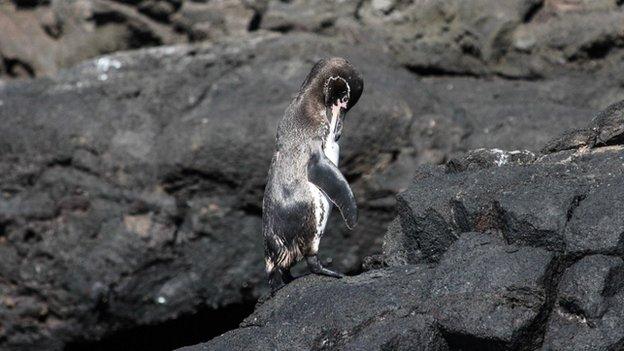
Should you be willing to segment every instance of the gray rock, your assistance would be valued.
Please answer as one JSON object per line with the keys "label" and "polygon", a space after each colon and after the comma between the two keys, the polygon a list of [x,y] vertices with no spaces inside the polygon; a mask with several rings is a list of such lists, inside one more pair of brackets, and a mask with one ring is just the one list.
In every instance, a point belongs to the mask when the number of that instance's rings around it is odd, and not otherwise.
{"label": "gray rock", "polygon": [[[528,153],[509,154],[500,150],[475,150],[458,159],[459,168],[420,166],[408,190],[399,195],[399,216],[389,226],[384,245],[385,258],[371,257],[380,268],[340,280],[309,276],[296,280],[258,306],[255,312],[236,329],[206,343],[190,347],[184,350],[224,350],[236,348],[314,350],[326,349],[347,350],[365,349],[484,350],[619,350],[624,344],[624,311],[622,307],[624,267],[619,246],[615,244],[613,233],[620,233],[621,171],[624,149],[622,144],[555,152],[538,156]],[[572,239],[567,233],[577,226],[576,222],[589,224]]]}
{"label": "gray rock", "polygon": [[[61,68],[70,67],[86,59],[115,51],[188,41],[186,36],[177,32],[170,26],[162,22],[177,9],[170,1],[144,1],[140,13],[138,4],[105,0],[76,0],[74,1],[37,1],[35,6],[23,8],[8,2],[0,3],[0,30],[4,33],[0,49],[4,70],[0,69],[0,75],[21,78],[36,76],[49,76],[57,73]],[[27,41],[30,45],[22,45]]]}
{"label": "gray rock", "polygon": [[[5,345],[41,345],[54,338],[59,344],[79,337],[89,340],[122,328],[168,320],[184,313],[253,301],[264,291],[259,232],[260,206],[265,175],[274,141],[275,127],[290,97],[314,61],[326,55],[348,56],[362,70],[368,84],[360,108],[351,112],[344,136],[342,169],[352,184],[361,208],[361,223],[353,233],[345,229],[339,217],[333,216],[321,250],[324,261],[345,272],[360,272],[363,257],[379,253],[386,225],[394,216],[394,194],[407,188],[418,164],[443,162],[476,145],[505,144],[531,149],[543,139],[557,134],[564,124],[569,128],[582,127],[585,105],[595,100],[593,84],[578,84],[567,90],[565,82],[479,82],[465,78],[420,81],[397,64],[392,57],[370,47],[354,47],[343,41],[302,34],[281,35],[261,33],[243,41],[227,40],[214,44],[154,49],[103,57],[63,72],[56,78],[2,85],[0,93],[3,138],[0,142],[3,192],[6,201],[0,204],[0,218],[5,234],[2,275],[41,291],[50,312],[63,311],[58,330],[50,331],[47,322],[36,322],[26,337],[18,331],[10,335]],[[511,136],[528,127],[520,139],[492,138],[489,130],[473,126],[494,124],[514,97],[528,101],[536,89],[547,92],[553,84],[561,88],[556,96],[546,96],[526,110],[521,125],[508,118],[499,129]],[[39,262],[53,268],[43,275],[24,262]],[[409,249],[398,262],[416,262],[421,255]],[[491,99],[486,111],[477,109],[479,99]],[[92,311],[104,307],[105,323]],[[20,296],[17,287],[7,292],[8,296]],[[553,109],[563,111],[558,118],[551,117]],[[9,319],[13,325],[22,325],[23,319]],[[85,315],[92,316],[77,323],[75,317]],[[272,89],[258,89],[269,82]],[[50,279],[59,285],[48,286]]]}
{"label": "gray rock", "polygon": [[188,34],[190,40],[194,41],[205,40],[217,40],[224,37],[232,37],[243,36],[247,34],[253,24],[254,16],[259,16],[259,12],[255,10],[244,1],[232,0],[226,1],[216,1],[200,2],[184,1],[179,11],[171,17],[174,27],[179,29]]}
{"label": "gray rock", "polygon": [[[46,1],[5,1],[0,8],[0,28],[5,35],[0,47],[0,55],[4,58],[0,73],[6,77],[24,77],[54,74],[58,69],[71,66],[87,58],[126,49],[192,41],[219,40],[225,37],[246,37],[259,29],[283,33],[295,31],[312,32],[345,39],[352,44],[381,46],[414,72],[424,76],[455,75],[482,76],[498,76],[527,79],[565,75],[581,70],[594,74],[598,71],[608,72],[607,77],[621,76],[622,34],[618,28],[624,15],[620,3],[614,0],[589,1],[547,0],[445,0],[441,1],[349,0],[340,1],[222,0],[217,1],[167,0],[117,1],[112,0]],[[32,43],[28,48],[20,46],[26,39]]]}
{"label": "gray rock", "polygon": [[593,188],[590,192],[580,197],[579,202],[570,217],[565,233],[568,251],[575,253],[586,253],[590,252],[603,253],[624,253],[624,220],[620,215],[624,209],[620,200],[624,194],[623,189],[618,185],[624,181],[624,177],[614,175],[598,187]]}
{"label": "gray rock", "polygon": [[[329,55],[348,56],[365,73],[366,91],[360,106],[349,115],[344,138],[343,169],[355,191],[362,213],[357,231],[347,231],[338,216],[333,216],[320,253],[337,269],[357,274],[366,255],[365,269],[425,262],[449,262],[449,247],[461,257],[485,256],[496,262],[521,266],[523,257],[542,258],[544,250],[575,259],[586,254],[622,255],[621,210],[622,107],[612,107],[587,124],[591,111],[624,97],[621,75],[621,33],[616,31],[622,12],[617,5],[608,13],[599,5],[557,18],[542,1],[418,1],[346,1],[337,9],[329,2],[311,7],[310,2],[172,1],[99,1],[0,5],[0,31],[6,34],[0,45],[5,74],[13,76],[45,75],[107,51],[209,38],[213,43],[124,53],[84,63],[53,78],[0,85],[0,197],[0,297],[0,348],[62,349],[68,341],[97,339],[117,330],[171,320],[184,314],[253,302],[265,291],[258,232],[262,191],[277,120],[314,60]],[[522,280],[529,292],[496,300],[504,306],[496,312],[488,299],[472,299],[478,309],[471,315],[460,301],[446,300],[449,315],[429,313],[378,321],[342,336],[330,330],[320,336],[331,347],[360,349],[367,344],[409,350],[413,338],[429,349],[446,349],[477,340],[483,347],[502,348],[539,344],[545,329],[541,319],[555,298],[544,293],[549,283]],[[251,339],[262,348],[271,331],[250,325],[234,333],[241,338],[217,339],[223,345],[248,345]],[[467,231],[484,232],[496,239],[493,248],[481,252],[458,239]],[[396,214],[394,195],[407,190],[399,199],[399,218],[389,227],[381,258],[382,234]],[[484,261],[455,267],[469,273],[489,270]],[[465,278],[487,294],[509,288],[502,279],[494,290]],[[490,313],[505,326],[497,330],[483,317]],[[566,128],[573,131],[547,144],[542,155],[532,155]],[[536,80],[479,79],[483,74]],[[528,303],[513,311],[507,307],[513,299]],[[608,345],[617,348],[617,322]],[[26,37],[38,50],[25,52]],[[561,47],[552,44],[553,34],[561,35]],[[610,307],[609,318],[618,318],[620,311]],[[339,39],[287,31],[315,32]],[[258,28],[278,33],[247,33]],[[517,249],[522,254],[508,255],[501,251]],[[306,338],[296,341],[307,348],[311,341]],[[590,71],[558,76],[573,69]],[[420,167],[450,162],[444,167]],[[524,269],[516,277],[529,276]]]}
{"label": "gray rock", "polygon": [[[0,292],[16,304],[10,309],[0,307],[3,335],[0,339],[0,349],[61,349],[67,341],[97,339],[116,330],[170,320],[184,314],[255,301],[266,290],[260,230],[261,202],[265,179],[274,144],[276,125],[291,97],[315,61],[328,54],[348,56],[365,75],[368,86],[359,108],[353,110],[345,127],[342,170],[351,181],[362,211],[359,229],[350,233],[339,218],[332,218],[320,256],[340,271],[359,272],[363,257],[378,252],[385,223],[394,216],[388,207],[367,205],[380,197],[364,181],[376,177],[377,166],[409,140],[405,132],[416,117],[395,106],[418,112],[430,105],[424,87],[415,94],[410,90],[422,84],[384,56],[363,49],[349,48],[339,42],[308,35],[262,35],[246,40],[194,46],[167,47],[103,57],[85,63],[54,78],[0,85],[1,110],[0,173]],[[399,191],[390,183],[380,190],[383,197]],[[22,312],[21,306],[39,306]]]}
{"label": "gray rock", "polygon": [[546,291],[552,281],[552,254],[540,249],[520,248],[504,244],[490,236],[467,232],[447,253],[441,264],[434,268],[423,266],[406,266],[376,270],[339,280],[308,276],[297,280],[257,307],[256,311],[244,321],[239,329],[226,333],[206,343],[181,349],[186,350],[226,350],[251,348],[258,350],[351,350],[374,349],[411,350],[449,350],[475,346],[485,349],[505,350],[532,346],[539,337],[536,326],[543,322],[547,310]]}
{"label": "gray rock", "polygon": [[431,295],[434,307],[433,315],[452,346],[457,347],[456,343],[465,343],[464,338],[483,349],[516,349],[531,346],[535,337],[532,333],[536,323],[540,323],[546,312],[546,298],[549,280],[552,273],[553,254],[541,249],[505,245],[501,240],[490,235],[475,233],[464,233],[444,255],[436,269],[432,280]]}
{"label": "gray rock", "polygon": [[[441,169],[418,178],[409,190],[398,196],[399,219],[403,236],[395,231],[385,239],[387,261],[436,262],[460,233],[465,231],[494,232],[509,243],[541,247],[560,252],[573,253],[621,253],[621,234],[624,230],[620,218],[621,179],[617,170],[622,154],[622,145],[549,154],[536,159],[529,153],[479,150],[448,162],[444,176]],[[591,121],[593,127],[580,130],[593,130],[595,134],[606,135],[607,145],[619,142],[619,125],[616,121],[621,117],[621,102],[608,108]],[[569,147],[546,147],[551,150],[583,146],[568,142]],[[562,140],[570,140],[570,134],[566,133]],[[553,141],[548,145],[558,145]]]}
{"label": "gray rock", "polygon": [[593,117],[588,127],[568,131],[561,136],[552,140],[541,150],[546,153],[564,150],[575,149],[586,147],[591,148],[591,147],[617,144],[621,144],[624,139],[624,100],[613,104]]}
{"label": "gray rock", "polygon": [[[373,271],[339,280],[309,276],[297,280],[279,291],[276,296],[258,306],[255,312],[242,323],[241,328],[227,333],[205,344],[189,347],[181,350],[229,350],[236,349],[273,350],[313,350],[334,349],[357,350],[364,346],[368,349],[390,348],[401,350],[413,349],[415,340],[421,342],[419,350],[449,350],[441,334],[435,328],[433,319],[424,314],[429,269],[425,267],[413,267],[407,266],[399,269]],[[406,275],[411,279],[404,279]]]}
{"label": "gray rock", "polygon": [[298,31],[319,32],[333,26],[338,19],[346,17],[354,17],[358,5],[358,1],[352,0],[344,0],[337,4],[335,1],[324,0],[320,1],[299,0],[285,2],[279,1],[270,1],[262,19],[260,28],[264,29],[282,32]]}
{"label": "gray rock", "polygon": [[616,350],[622,347],[624,340],[624,308],[622,308],[622,275],[624,271],[623,260],[619,257],[612,257],[601,255],[594,255],[585,257],[576,263],[565,272],[559,285],[557,303],[551,314],[543,350],[580,350],[595,349]]}

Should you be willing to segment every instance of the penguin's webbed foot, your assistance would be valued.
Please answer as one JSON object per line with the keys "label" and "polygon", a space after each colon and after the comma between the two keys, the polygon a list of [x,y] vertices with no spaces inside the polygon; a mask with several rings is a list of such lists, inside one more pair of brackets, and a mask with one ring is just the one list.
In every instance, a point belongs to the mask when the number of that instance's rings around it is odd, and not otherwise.
{"label": "penguin's webbed foot", "polygon": [[291,274],[289,269],[280,269],[278,268],[269,273],[269,283],[271,291],[271,295],[273,295],[287,284],[295,280]]}
{"label": "penguin's webbed foot", "polygon": [[322,266],[316,255],[312,256],[307,256],[306,259],[307,264],[310,270],[314,274],[323,275],[338,278],[343,278],[344,274],[337,272],[333,271]]}

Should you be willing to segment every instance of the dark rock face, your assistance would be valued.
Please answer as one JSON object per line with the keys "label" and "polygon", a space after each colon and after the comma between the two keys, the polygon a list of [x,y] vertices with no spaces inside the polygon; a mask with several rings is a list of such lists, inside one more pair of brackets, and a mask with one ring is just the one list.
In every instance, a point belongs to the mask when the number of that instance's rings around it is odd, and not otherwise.
{"label": "dark rock face", "polygon": [[[254,314],[244,321],[241,328],[227,333],[202,346],[191,347],[187,350],[229,350],[244,349],[267,350],[312,350],[335,349],[358,350],[362,345],[366,349],[377,349],[385,347],[401,350],[412,349],[414,340],[421,341],[422,350],[449,350],[441,334],[432,327],[433,319],[424,315],[427,282],[430,270],[423,266],[411,266],[390,270],[374,271],[340,280],[306,276],[280,290],[276,297],[259,306]],[[403,279],[407,274],[411,279]]]}
{"label": "dark rock face", "polygon": [[552,274],[553,254],[546,251],[506,245],[501,241],[484,234],[463,234],[458,241],[444,255],[434,274],[430,296],[434,309],[433,314],[450,343],[456,343],[463,338],[475,343],[491,346],[498,345],[502,349],[512,349],[530,346],[534,341],[535,335],[531,335],[534,324],[545,316],[548,275]]}
{"label": "dark rock face", "polygon": [[[363,212],[359,229],[351,234],[335,217],[320,254],[342,271],[359,271],[361,257],[374,252],[385,222],[391,218],[393,212],[366,205],[375,198],[358,176],[376,177],[374,167],[408,140],[407,132],[414,116],[392,108],[398,105],[410,110],[423,110],[429,104],[424,93],[407,95],[408,89],[422,84],[392,65],[378,65],[387,59],[372,52],[342,47],[331,41],[305,36],[261,36],[246,42],[159,49],[100,58],[84,64],[53,79],[11,84],[0,88],[3,139],[0,143],[2,201],[0,205],[0,290],[5,301],[0,304],[0,349],[62,348],[65,340],[97,338],[112,330],[167,320],[199,309],[216,308],[255,300],[265,289],[260,224],[262,194],[278,121],[291,97],[321,52],[325,55],[340,54],[353,59],[371,84],[361,108],[352,110],[344,132],[344,173],[351,178]],[[383,188],[388,195],[399,189]]]}
{"label": "dark rock face", "polygon": [[[361,69],[368,83],[360,108],[351,111],[344,136],[342,168],[354,188],[362,212],[360,225],[352,232],[346,229],[338,216],[333,216],[320,254],[342,272],[360,272],[361,258],[378,252],[386,225],[394,215],[394,194],[408,186],[412,171],[419,163],[444,161],[488,133],[468,127],[478,117],[469,113],[454,145],[444,144],[445,125],[437,122],[463,119],[462,100],[442,105],[448,99],[439,87],[452,81],[420,81],[380,52],[316,36],[301,34],[286,36],[260,35],[246,41],[147,50],[104,57],[64,72],[56,78],[2,85],[0,95],[2,103],[1,152],[3,201],[0,205],[3,293],[8,302],[1,310],[3,323],[3,346],[15,348],[45,347],[58,350],[68,340],[98,338],[114,330],[169,320],[185,313],[254,301],[264,290],[260,234],[260,203],[277,123],[292,94],[316,59],[332,54],[348,57]],[[508,82],[495,80],[466,100],[495,91],[505,97],[521,94],[522,89]],[[571,127],[580,125],[584,117],[575,109],[566,121]],[[534,144],[529,136],[513,144]],[[430,126],[426,134],[419,136],[421,124]],[[22,305],[41,306],[23,311]],[[493,107],[489,119],[498,115]],[[469,79],[456,84],[474,84]],[[269,82],[272,89],[260,89]]]}
{"label": "dark rock face", "polygon": [[[389,229],[384,246],[387,264],[395,266],[405,263],[438,262],[439,267],[445,265],[443,260],[462,239],[465,231],[481,231],[493,238],[521,246],[535,254],[546,251],[556,259],[545,266],[556,268],[539,278],[539,282],[549,282],[541,295],[530,290],[522,290],[522,296],[541,296],[547,307],[527,330],[538,330],[545,335],[542,348],[548,350],[621,349],[624,341],[624,311],[620,308],[622,289],[622,235],[624,228],[621,222],[622,186],[621,168],[624,152],[618,138],[623,114],[622,103],[616,103],[597,115],[587,127],[567,133],[548,143],[544,154],[510,153],[497,150],[472,152],[416,179],[411,189],[399,196],[399,217]],[[495,336],[511,323],[500,323],[496,330],[483,331],[496,314],[488,313],[480,316],[487,321],[470,320],[462,330],[471,337]],[[522,264],[498,263],[487,253],[480,254],[476,260],[486,260],[493,265],[487,271],[493,275],[500,265],[521,269]],[[458,324],[470,314],[463,311],[449,319]],[[540,265],[532,258],[530,268],[538,275]],[[515,323],[523,320],[514,318]]]}
{"label": "dark rock face", "polygon": [[[165,44],[248,36],[251,31],[262,30],[283,33],[301,31],[348,39],[352,42],[374,42],[380,44],[404,66],[419,74],[433,76],[440,75],[499,76],[527,79],[556,76],[569,71],[610,72],[614,77],[622,73],[620,62],[623,54],[624,38],[620,28],[624,15],[619,0],[584,1],[554,0],[451,0],[437,1],[355,0],[335,1],[229,0],[209,1],[199,0],[97,0],[41,1],[6,1],[0,4],[0,31],[4,34],[0,46],[2,75],[12,77],[50,75],[60,68],[71,66],[84,59],[119,50]],[[20,45],[27,39],[32,45]]]}
{"label": "dark rock face", "polygon": [[[621,213],[623,180],[621,174],[624,157],[624,146],[613,142],[542,154],[496,150],[477,150],[456,158],[445,166],[419,168],[409,189],[399,195],[399,216],[390,226],[384,242],[384,257],[371,258],[371,266],[387,266],[341,280],[307,277],[297,280],[257,307],[256,311],[237,329],[203,344],[185,350],[227,350],[246,345],[258,350],[289,349],[301,350],[350,349],[495,350],[620,350],[624,345],[623,277],[624,271]],[[609,106],[590,123],[605,127],[585,128],[597,134],[616,135],[614,121],[623,115],[622,103]],[[570,146],[577,137],[567,132],[559,140]]]}
{"label": "dark rock face", "polygon": [[[452,291],[436,291],[440,304],[427,301],[426,314],[377,320],[339,336],[330,331],[314,346],[360,349],[369,343],[392,349],[411,349],[416,338],[427,349],[445,349],[473,341],[485,348],[530,348],[542,341],[556,349],[560,334],[590,346],[604,330],[583,332],[567,323],[579,315],[615,336],[604,340],[605,347],[618,348],[617,324],[608,319],[617,314],[619,267],[609,262],[604,297],[595,296],[603,315],[586,306],[572,289],[562,303],[553,292],[560,268],[588,255],[621,256],[622,213],[618,148],[622,143],[621,106],[611,107],[588,123],[592,112],[623,98],[621,4],[617,1],[384,1],[346,1],[337,2],[220,0],[216,1],[157,0],[11,1],[0,3],[0,77],[58,76],[49,78],[0,84],[0,349],[63,349],[68,342],[96,340],[118,330],[170,321],[183,315],[253,304],[265,290],[259,230],[262,193],[278,119],[314,61],[330,55],[346,56],[364,73],[366,92],[345,126],[341,169],[355,190],[362,218],[356,231],[347,231],[339,216],[332,216],[320,249],[322,258],[336,269],[353,274],[383,266],[434,264],[467,274]],[[489,277],[495,285],[483,286],[476,273],[490,269],[479,257],[520,268],[511,278]],[[205,44],[150,49],[107,56],[64,70],[87,58],[119,50],[205,40]],[[491,241],[482,252],[474,243],[478,235],[463,236],[465,232],[488,233]],[[483,318],[487,310],[499,321],[517,323],[499,330]],[[383,273],[388,285],[404,278],[390,268]],[[442,279],[453,272],[417,266]],[[455,293],[480,307],[473,315]],[[263,342],[250,332],[228,342],[245,344],[244,336]],[[523,265],[528,258],[540,263],[533,273]],[[396,220],[395,195],[404,190]],[[247,327],[269,336],[272,329]],[[296,342],[308,348],[310,341],[304,337]],[[551,321],[547,331],[542,326],[547,315]],[[482,289],[490,300],[477,296]],[[446,164],[442,169],[425,165]]]}
{"label": "dark rock face", "polygon": [[[363,257],[380,252],[383,231],[395,215],[394,194],[407,188],[418,165],[454,160],[452,172],[468,171],[504,157],[494,153],[487,158],[464,152],[477,146],[538,149],[565,125],[568,130],[586,125],[587,109],[606,99],[596,89],[619,92],[618,81],[599,82],[592,75],[537,82],[444,77],[419,80],[389,56],[371,46],[355,47],[345,41],[306,34],[258,34],[244,41],[234,40],[210,44],[153,49],[103,57],[63,72],[56,78],[1,85],[0,94],[2,121],[0,147],[3,200],[0,204],[1,289],[8,302],[0,305],[0,346],[15,349],[60,349],[69,340],[93,340],[120,329],[163,322],[188,313],[252,302],[265,291],[260,234],[260,205],[269,158],[272,153],[276,124],[291,96],[315,60],[330,55],[347,56],[365,75],[367,89],[358,108],[350,113],[344,136],[342,169],[355,191],[363,219],[355,231],[348,231],[337,215],[330,218],[329,230],[322,243],[321,256],[340,271],[359,273]],[[429,244],[413,235],[409,240],[386,241],[385,247],[405,252],[391,255],[381,261],[418,262],[425,256],[434,263],[455,240],[459,232],[447,234],[445,218],[433,217],[428,230],[434,233]],[[543,228],[528,234],[516,228],[516,244],[540,238],[548,250],[564,242],[538,234],[555,228],[559,222],[544,216]],[[534,157],[528,152],[503,153],[509,162],[526,163]],[[578,193],[566,191],[552,195],[554,204],[573,202]],[[428,172],[442,172],[424,167],[415,173],[426,182]],[[502,343],[515,345],[515,338],[501,336]],[[398,233],[407,222],[395,223]],[[440,196],[444,193],[430,192],[426,196]]]}
{"label": "dark rock face", "polygon": [[0,45],[0,76],[17,77],[42,76],[55,74],[61,68],[72,66],[83,60],[115,51],[231,36],[235,37],[247,33],[250,25],[261,9],[264,2],[231,0],[219,1],[159,0],[70,0],[57,1],[4,1],[0,6],[0,32],[4,33]]}
{"label": "dark rock face", "polygon": [[464,233],[443,256],[438,266],[408,265],[371,271],[358,276],[337,280],[308,276],[300,279],[282,289],[275,297],[258,306],[255,312],[242,323],[241,328],[222,335],[205,344],[186,348],[182,350],[229,350],[249,348],[259,350],[337,350],[385,349],[400,350],[451,350],[472,347],[482,350],[499,350],[529,348],[537,344],[540,337],[537,325],[545,319],[549,302],[550,280],[555,266],[553,253],[510,245],[486,234]]}
{"label": "dark rock face", "polygon": [[476,154],[469,154],[463,160],[450,162],[445,169],[439,169],[418,179],[418,185],[398,196],[399,229],[394,229],[389,238],[396,242],[387,245],[386,253],[391,261],[420,262],[437,262],[448,246],[455,241],[459,233],[470,231],[490,232],[512,243],[542,248],[566,254],[606,253],[615,254],[621,252],[621,234],[624,230],[620,217],[621,189],[616,185],[622,182],[620,167],[621,151],[619,145],[587,151],[569,151],[543,155],[534,161],[535,156],[513,159],[521,154],[495,150],[476,160],[470,159]]}
{"label": "dark rock face", "polygon": [[545,350],[582,350],[591,348],[609,350],[618,350],[624,346],[624,309],[622,305],[624,297],[622,290],[622,277],[624,270],[624,263],[621,257],[598,255],[593,255],[585,257],[569,268],[563,276],[559,285],[559,294],[556,305],[551,314],[544,345]]}

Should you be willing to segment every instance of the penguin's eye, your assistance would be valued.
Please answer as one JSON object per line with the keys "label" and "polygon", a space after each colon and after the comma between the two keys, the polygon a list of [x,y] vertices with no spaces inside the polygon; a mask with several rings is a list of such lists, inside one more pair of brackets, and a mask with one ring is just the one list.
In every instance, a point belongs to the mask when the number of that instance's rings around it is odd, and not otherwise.
{"label": "penguin's eye", "polygon": [[345,95],[345,96],[342,97],[341,100],[342,103],[348,103],[349,99],[349,97]]}

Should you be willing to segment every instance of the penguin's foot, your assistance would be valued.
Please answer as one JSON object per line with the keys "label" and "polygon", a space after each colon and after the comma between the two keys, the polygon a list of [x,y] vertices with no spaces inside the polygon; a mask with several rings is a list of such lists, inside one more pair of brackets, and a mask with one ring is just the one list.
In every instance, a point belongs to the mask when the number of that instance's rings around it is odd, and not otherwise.
{"label": "penguin's foot", "polygon": [[291,274],[289,269],[281,269],[279,268],[269,273],[269,284],[271,289],[272,295],[286,285],[294,280],[293,276]]}
{"label": "penguin's foot", "polygon": [[295,279],[292,275],[289,269],[287,270],[283,270],[282,273],[282,277],[283,281],[285,284],[289,284],[291,282]]}
{"label": "penguin's foot", "polygon": [[344,276],[343,274],[328,269],[322,266],[316,255],[312,256],[307,256],[306,259],[307,264],[310,270],[314,274],[323,275],[338,278],[343,278]]}

